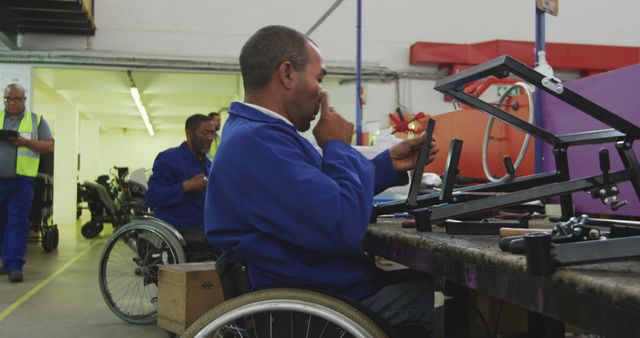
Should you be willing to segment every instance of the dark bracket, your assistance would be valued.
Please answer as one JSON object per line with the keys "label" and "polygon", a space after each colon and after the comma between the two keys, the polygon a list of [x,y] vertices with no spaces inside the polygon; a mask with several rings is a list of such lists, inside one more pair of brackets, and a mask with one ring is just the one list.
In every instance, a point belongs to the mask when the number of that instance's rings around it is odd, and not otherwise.
{"label": "dark bracket", "polygon": [[517,222],[511,221],[491,222],[487,220],[473,222],[473,221],[446,220],[444,224],[446,228],[446,232],[449,234],[481,235],[498,235],[500,228],[504,227],[517,228],[529,228],[528,220]]}
{"label": "dark bracket", "polygon": [[595,241],[576,242],[557,244],[552,244],[551,239],[551,235],[546,233],[528,234],[524,238],[527,263],[527,271],[534,275],[547,275],[552,273],[557,266],[564,266],[580,264],[584,264],[628,258],[640,257],[640,237],[636,236]]}

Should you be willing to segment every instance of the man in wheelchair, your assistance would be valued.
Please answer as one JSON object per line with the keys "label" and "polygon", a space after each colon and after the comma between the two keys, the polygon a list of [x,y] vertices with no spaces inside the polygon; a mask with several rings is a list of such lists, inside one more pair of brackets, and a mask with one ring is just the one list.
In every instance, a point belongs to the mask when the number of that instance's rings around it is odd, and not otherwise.
{"label": "man in wheelchair", "polygon": [[196,114],[189,117],[185,123],[186,140],[180,146],[168,149],[158,154],[154,162],[152,175],[149,180],[146,201],[148,205],[153,211],[154,216],[170,224],[177,229],[188,243],[186,250],[193,252],[204,252],[210,249],[217,251],[213,246],[209,245],[204,235],[203,225],[204,205],[204,190],[207,183],[207,177],[212,163],[206,156],[210,149],[214,133],[214,125],[210,118],[201,114]]}
{"label": "man in wheelchair", "polygon": [[[304,35],[290,28],[279,26],[268,26],[259,30],[247,41],[241,51],[240,62],[245,92],[245,103],[235,102],[231,104],[224,134],[209,176],[209,184],[206,189],[205,227],[208,240],[246,261],[251,289],[256,290],[277,287],[311,288],[330,292],[360,303],[396,328],[408,325],[419,326],[430,332],[433,307],[433,288],[431,279],[426,276],[397,280],[378,270],[373,259],[362,252],[361,247],[371,213],[374,194],[394,185],[408,183],[407,171],[413,169],[424,135],[398,144],[369,161],[350,146],[354,127],[329,106],[327,95],[320,86],[326,73],[320,52],[314,43]],[[322,156],[307,139],[298,133],[308,131],[319,110],[321,114],[313,132]],[[432,143],[429,163],[435,158],[437,147]]]}

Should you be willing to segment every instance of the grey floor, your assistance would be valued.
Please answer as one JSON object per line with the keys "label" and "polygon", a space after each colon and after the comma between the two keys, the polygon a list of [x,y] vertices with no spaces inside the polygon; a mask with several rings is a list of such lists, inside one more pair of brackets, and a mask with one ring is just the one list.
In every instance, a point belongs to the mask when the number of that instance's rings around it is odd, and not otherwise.
{"label": "grey floor", "polygon": [[17,337],[115,337],[119,338],[136,337],[170,337],[166,332],[154,325],[133,325],[122,321],[109,310],[101,296],[98,283],[98,266],[103,248],[112,231],[110,225],[106,226],[101,235],[91,240],[85,239],[80,233],[80,220],[77,224],[60,226],[60,238],[59,247],[51,253],[45,253],[40,244],[30,241],[24,269],[24,283],[10,283],[6,275],[0,275],[0,338]]}

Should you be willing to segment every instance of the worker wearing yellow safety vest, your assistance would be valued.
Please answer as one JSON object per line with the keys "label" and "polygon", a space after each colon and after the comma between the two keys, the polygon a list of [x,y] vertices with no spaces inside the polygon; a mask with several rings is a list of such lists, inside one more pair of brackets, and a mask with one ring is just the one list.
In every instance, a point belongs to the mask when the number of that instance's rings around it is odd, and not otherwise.
{"label": "worker wearing yellow safety vest", "polygon": [[0,273],[7,273],[10,282],[23,282],[22,269],[26,252],[29,229],[28,217],[31,207],[34,190],[34,179],[38,173],[39,155],[53,152],[54,144],[50,129],[42,117],[38,115],[25,110],[25,90],[20,84],[9,84],[4,91],[4,110],[0,112],[0,129],[2,133],[0,139],[0,245],[3,265],[0,269]]}
{"label": "worker wearing yellow safety vest", "polygon": [[221,136],[220,134],[221,122],[221,118],[220,113],[216,112],[212,112],[208,114],[208,117],[212,119],[214,126],[214,133],[212,142],[210,150],[207,156],[212,162],[219,145]]}

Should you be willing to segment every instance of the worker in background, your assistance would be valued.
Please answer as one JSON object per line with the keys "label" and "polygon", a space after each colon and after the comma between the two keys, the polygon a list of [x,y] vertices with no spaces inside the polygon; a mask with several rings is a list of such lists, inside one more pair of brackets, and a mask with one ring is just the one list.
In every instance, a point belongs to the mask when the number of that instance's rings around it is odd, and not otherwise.
{"label": "worker in background", "polygon": [[8,137],[5,142],[0,142],[0,242],[3,266],[2,273],[7,273],[10,281],[15,283],[23,281],[23,267],[25,260],[29,230],[28,216],[31,208],[34,191],[34,184],[38,171],[40,154],[52,153],[54,149],[54,141],[48,125],[42,116],[25,110],[26,97],[24,88],[18,84],[10,84],[4,90],[4,109],[0,115],[0,129],[16,131],[18,135]]}
{"label": "worker in background", "polygon": [[[337,293],[360,302],[379,314],[393,326],[418,325],[430,331],[433,306],[433,289],[431,278],[397,284],[387,284],[384,274],[377,269],[373,258],[362,252],[361,247],[371,214],[373,195],[393,185],[407,184],[407,171],[413,169],[425,135],[397,144],[369,161],[350,145],[355,126],[343,118],[328,103],[327,95],[320,86],[326,73],[320,52],[313,42],[297,31],[281,26],[269,26],[259,30],[245,44],[239,55],[246,101],[231,103],[223,137],[210,173],[205,212],[205,229],[209,241],[246,260],[252,290],[279,286],[308,287]],[[299,132],[307,131],[315,117],[320,118],[312,133],[322,150],[322,156]],[[428,161],[434,161],[437,150],[434,143]]]}
{"label": "worker in background", "polygon": [[165,221],[177,229],[185,238],[189,242],[199,242],[206,243],[203,228],[204,202],[204,191],[207,184],[207,177],[212,163],[206,156],[210,149],[215,131],[213,121],[204,114],[196,114],[189,117],[185,123],[186,140],[180,146],[168,149],[158,154],[154,162],[152,174],[149,180],[146,201],[155,216]]}
{"label": "worker in background", "polygon": [[213,139],[211,145],[210,150],[208,154],[208,157],[212,162],[219,145],[220,141],[220,136],[221,120],[220,113],[216,112],[212,112],[208,114],[209,118],[211,118],[213,122],[214,128],[214,132]]}

